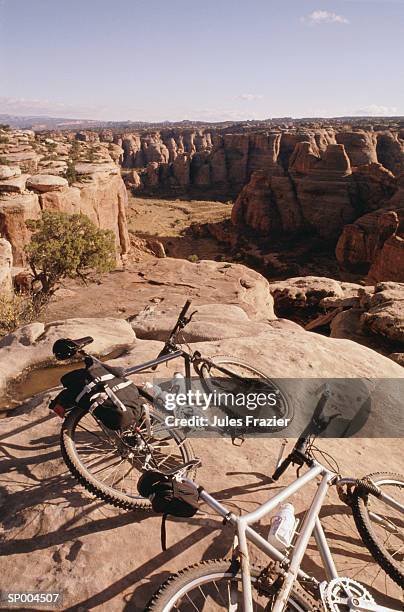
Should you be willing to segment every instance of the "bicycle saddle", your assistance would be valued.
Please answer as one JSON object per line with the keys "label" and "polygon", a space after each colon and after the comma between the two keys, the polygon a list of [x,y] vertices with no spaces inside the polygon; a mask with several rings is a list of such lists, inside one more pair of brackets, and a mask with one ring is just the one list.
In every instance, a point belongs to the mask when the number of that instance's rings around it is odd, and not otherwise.
{"label": "bicycle saddle", "polygon": [[63,338],[59,339],[55,342],[53,346],[52,351],[56,359],[60,360],[64,360],[72,357],[80,350],[85,346],[93,342],[93,338],[89,336],[73,340],[69,338]]}

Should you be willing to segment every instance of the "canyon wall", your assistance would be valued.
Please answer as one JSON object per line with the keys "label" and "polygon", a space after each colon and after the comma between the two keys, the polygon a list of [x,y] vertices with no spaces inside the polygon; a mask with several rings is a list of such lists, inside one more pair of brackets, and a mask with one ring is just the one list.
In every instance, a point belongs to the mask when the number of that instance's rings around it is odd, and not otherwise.
{"label": "canyon wall", "polygon": [[[306,238],[308,244],[314,239],[331,248],[336,244],[336,255],[339,266],[349,272],[368,275],[369,283],[383,280],[404,281],[404,206],[403,141],[392,136],[387,139],[386,132],[378,133],[361,131],[361,133],[336,133],[334,143],[328,133],[321,143],[311,137],[295,142],[289,137],[282,157],[282,136],[278,164],[253,173],[235,201],[232,213],[233,229],[239,237],[247,237],[250,242],[260,245],[264,256],[280,241]],[[378,161],[380,155],[391,168],[387,168]]]}
{"label": "canyon wall", "polygon": [[276,127],[255,131],[234,126],[234,133],[228,128],[222,130],[211,128],[197,129],[193,128],[173,129],[116,134],[101,132],[100,138],[114,141],[123,151],[121,162],[124,169],[132,171],[127,173],[128,185],[147,192],[170,190],[180,192],[210,190],[218,195],[236,196],[255,171],[263,171],[267,173],[288,172],[290,160],[298,144],[309,142],[312,154],[318,157],[325,153],[328,145],[343,145],[352,167],[375,163],[381,163],[387,169],[396,174],[403,170],[404,132],[399,128],[380,126],[364,129],[351,126],[298,128],[291,127],[283,129]]}

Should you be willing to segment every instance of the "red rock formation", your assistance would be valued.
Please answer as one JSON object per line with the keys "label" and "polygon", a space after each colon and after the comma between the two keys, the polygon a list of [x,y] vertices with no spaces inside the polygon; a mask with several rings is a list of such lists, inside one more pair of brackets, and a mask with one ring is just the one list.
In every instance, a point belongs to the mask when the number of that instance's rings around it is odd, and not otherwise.
{"label": "red rock formation", "polygon": [[12,293],[12,283],[11,268],[13,264],[12,252],[12,248],[10,243],[4,238],[0,238],[0,296],[6,294]]}
{"label": "red rock formation", "polygon": [[86,215],[99,227],[103,229],[110,229],[115,233],[118,252],[125,254],[130,250],[130,244],[126,221],[127,192],[124,184],[120,176],[101,173],[91,174],[91,181],[83,185],[70,187],[62,191],[51,191],[40,195],[39,200],[42,210],[59,210],[70,214],[77,213],[82,213]]}
{"label": "red rock formation", "polygon": [[387,169],[397,176],[402,172],[404,172],[404,141],[398,132],[392,131],[384,131],[377,134],[377,153],[378,161]]}
{"label": "red rock formation", "polygon": [[24,265],[25,261],[24,249],[30,238],[30,233],[26,226],[27,219],[35,219],[39,218],[41,211],[38,196],[32,193],[18,195],[11,195],[7,197],[0,198],[0,235],[4,237],[10,242],[12,246],[14,265],[19,266]]}
{"label": "red rock formation", "polygon": [[353,169],[353,173],[352,177],[355,188],[355,197],[357,202],[357,206],[362,212],[376,210],[387,204],[397,189],[397,182],[393,174],[379,163],[372,163],[367,165],[359,166]]}
{"label": "red rock formation", "polygon": [[387,239],[370,267],[367,279],[369,283],[377,283],[381,281],[393,281],[404,282],[404,237],[394,234]]}
{"label": "red rock formation", "polygon": [[290,176],[283,176],[280,171],[270,177],[268,173],[254,173],[250,181],[243,189],[235,203],[232,217],[233,223],[241,228],[243,225],[261,233],[271,235],[291,234],[303,229],[311,230],[321,238],[332,239],[337,238],[344,225],[354,220],[356,215],[351,202],[349,186],[350,162],[342,145],[330,144],[322,156],[316,155],[311,142],[298,142],[290,159]]}
{"label": "red rock formation", "polygon": [[[338,241],[336,249],[336,258],[341,267],[350,271],[362,273],[367,271],[372,263],[369,280],[404,280],[404,273],[402,239],[399,233],[400,224],[404,223],[404,209],[392,210],[380,209],[357,219],[353,224],[345,226]],[[391,266],[391,271],[387,270]]]}
{"label": "red rock formation", "polygon": [[365,164],[378,162],[376,149],[377,137],[375,133],[369,131],[359,130],[357,131],[344,131],[336,133],[336,140],[338,144],[343,144],[351,162],[352,166],[359,166]]}

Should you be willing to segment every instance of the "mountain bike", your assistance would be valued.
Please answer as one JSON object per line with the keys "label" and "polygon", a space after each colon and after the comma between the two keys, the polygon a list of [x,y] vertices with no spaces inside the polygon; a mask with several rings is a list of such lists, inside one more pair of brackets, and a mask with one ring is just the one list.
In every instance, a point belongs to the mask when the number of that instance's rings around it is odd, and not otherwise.
{"label": "mountain bike", "polygon": [[[328,426],[330,420],[322,416],[327,397],[324,393],[314,412],[312,420],[286,459],[279,458],[272,480],[276,482],[291,464],[299,466],[297,479],[252,512],[238,516],[180,471],[170,476],[171,480],[187,487],[187,497],[176,499],[177,506],[193,496],[206,504],[227,523],[234,527],[235,534],[232,558],[199,562],[170,577],[155,594],[146,608],[147,612],[168,612],[172,610],[213,612],[219,610],[251,612],[261,610],[276,612],[312,612],[316,611],[341,612],[393,612],[388,608],[377,605],[369,591],[356,580],[339,576],[319,516],[330,486],[335,486],[341,499],[351,506],[359,532],[365,544],[381,566],[400,586],[404,588],[403,552],[404,502],[403,498],[404,478],[398,474],[380,473],[358,479],[341,477],[330,464],[324,465],[314,457],[314,438]],[[280,551],[252,527],[290,497],[312,482],[317,482],[318,488],[299,528],[295,530],[289,546]],[[303,571],[301,567],[311,535],[316,541],[326,579],[321,582]],[[270,560],[264,569],[250,564],[249,541],[262,551]],[[156,473],[151,480],[153,484],[153,502],[161,505],[163,498],[159,499],[159,481]],[[163,491],[167,496],[167,482]]]}
{"label": "mountain bike", "polygon": [[[147,387],[138,385],[137,390],[142,408],[142,415],[138,421],[122,429],[111,430],[88,405],[82,407],[74,400],[66,403],[61,392],[51,403],[52,409],[64,419],[61,431],[61,450],[66,465],[79,482],[92,494],[115,506],[127,509],[150,509],[150,501],[139,495],[136,487],[139,476],[145,471],[153,469],[165,472],[189,463],[194,457],[192,447],[182,429],[166,426],[164,413],[159,408]],[[61,339],[54,344],[53,352],[60,361],[80,357],[84,360],[85,372],[91,379],[91,369],[95,367],[103,368],[105,376],[94,376],[99,394],[106,391],[117,407],[123,406],[113,388],[107,388],[107,379],[120,379],[122,387],[128,383],[126,377],[143,372],[154,372],[157,367],[177,359],[182,361],[185,367],[185,384],[188,391],[191,386],[191,365],[207,392],[219,387],[228,391],[242,389],[247,393],[252,384],[274,389],[274,383],[260,370],[236,358],[220,356],[210,358],[204,357],[197,351],[187,351],[179,346],[179,334],[191,320],[196,311],[187,317],[191,302],[187,300],[162,350],[154,359],[125,369],[111,366],[86,353],[84,349],[94,338],[88,337],[75,340]],[[279,410],[284,414],[289,410],[287,401],[279,401]],[[190,468],[189,476],[194,474],[194,468]]]}

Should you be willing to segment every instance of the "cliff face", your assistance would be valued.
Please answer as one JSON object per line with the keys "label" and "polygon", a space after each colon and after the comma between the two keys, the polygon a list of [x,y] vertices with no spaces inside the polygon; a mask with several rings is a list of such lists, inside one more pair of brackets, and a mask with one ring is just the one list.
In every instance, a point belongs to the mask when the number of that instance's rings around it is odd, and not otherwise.
{"label": "cliff face", "polygon": [[[232,221],[239,236],[248,233],[250,241],[254,241],[254,234],[260,243],[304,235],[320,239],[330,246],[337,243],[336,256],[341,268],[355,273],[368,274],[369,283],[383,280],[404,281],[404,175],[396,177],[392,171],[377,161],[377,137],[373,135],[345,133],[343,138],[337,133],[336,139],[345,141],[346,145],[340,142],[326,144],[320,149],[314,139],[296,142],[292,153],[282,160],[283,165],[287,158],[288,170],[270,168],[266,171],[255,172],[240,193],[233,207]],[[383,133],[383,152],[391,167],[400,168],[404,155],[391,157],[387,156],[386,137]],[[397,140],[389,140],[393,153],[397,153]]]}
{"label": "cliff face", "polygon": [[[13,257],[15,266],[22,266],[25,262],[24,249],[30,238],[30,233],[25,224],[27,220],[38,218],[43,210],[51,210],[86,214],[99,228],[110,229],[116,234],[117,254],[122,255],[129,251],[129,241],[126,220],[127,190],[121,177],[118,162],[124,151],[115,144],[99,145],[99,149],[92,149],[86,144],[77,146],[75,151],[69,136],[59,136],[58,141],[47,137],[39,141],[32,132],[22,131],[6,131],[2,139],[8,141],[1,145],[0,155],[6,163],[0,164],[0,236],[6,239],[11,244]],[[70,163],[70,182],[65,177]]]}
{"label": "cliff face", "polygon": [[11,293],[12,289],[12,282],[11,269],[13,261],[12,258],[12,251],[11,244],[6,240],[4,238],[0,238],[0,295],[5,294]]}
{"label": "cliff face", "polygon": [[203,129],[177,129],[154,131],[146,131],[115,136],[115,142],[123,148],[122,166],[128,169],[136,169],[139,180],[128,182],[131,186],[145,191],[172,190],[180,191],[210,189],[218,195],[237,195],[255,172],[261,170],[267,173],[287,172],[297,145],[309,142],[311,153],[317,157],[322,157],[330,145],[342,145],[352,167],[381,162],[386,169],[396,173],[403,168],[404,143],[401,131],[390,129],[358,129],[343,127],[325,127],[273,129],[250,131],[239,128],[233,132],[229,128],[225,130]]}

